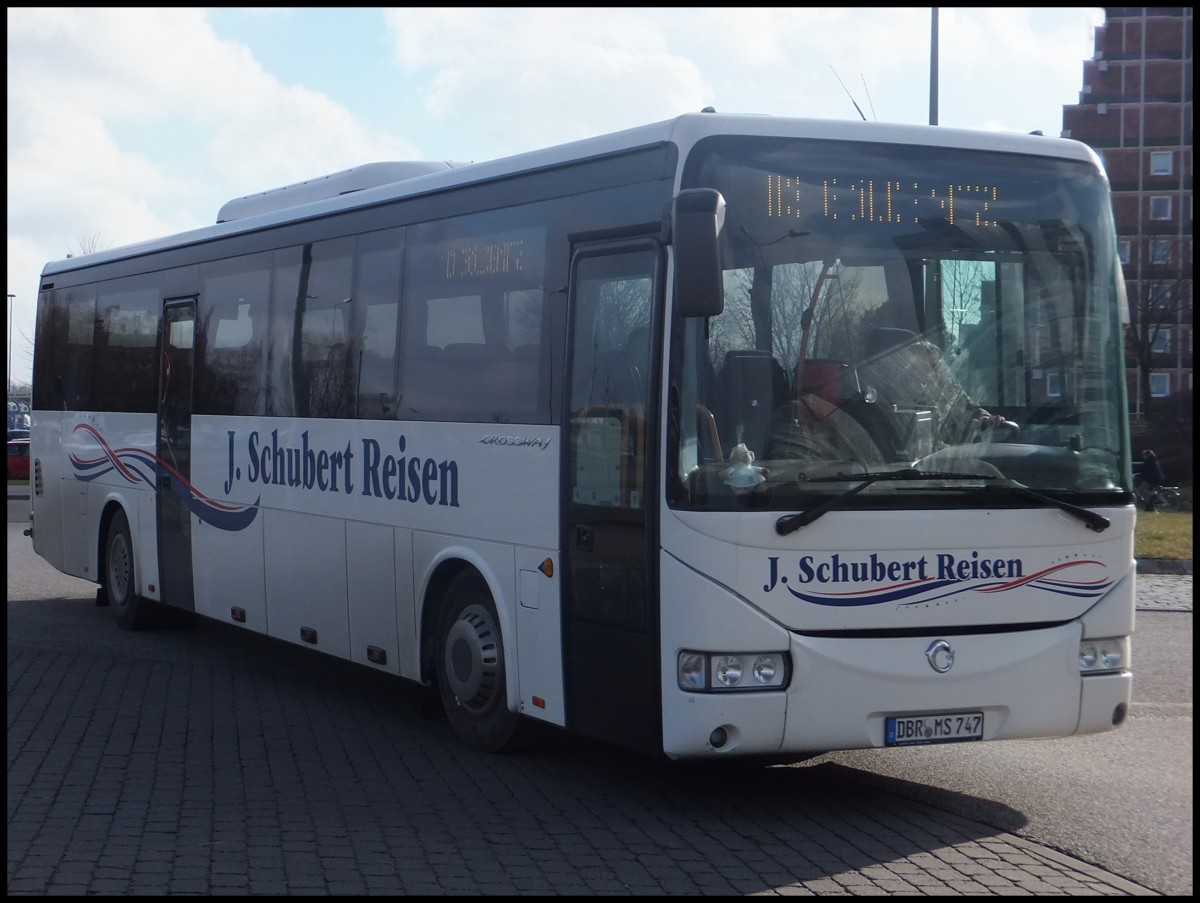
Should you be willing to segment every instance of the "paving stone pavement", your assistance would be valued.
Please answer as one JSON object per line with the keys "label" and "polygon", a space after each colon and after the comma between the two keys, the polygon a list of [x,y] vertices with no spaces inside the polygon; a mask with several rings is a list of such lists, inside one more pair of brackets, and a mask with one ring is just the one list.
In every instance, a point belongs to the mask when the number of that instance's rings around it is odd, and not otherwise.
{"label": "paving stone pavement", "polygon": [[8,895],[244,894],[767,895],[812,894],[1142,894],[1148,891],[1118,876],[1008,833],[863,785],[827,779],[825,768],[720,772],[681,770],[623,753],[560,747],[524,756],[489,756],[459,748],[442,721],[422,721],[412,700],[386,696],[375,674],[355,675],[340,663],[298,666],[290,649],[281,649],[273,662],[142,661],[103,652],[9,649]]}
{"label": "paving stone pavement", "polygon": [[1187,574],[1153,574],[1139,573],[1137,580],[1137,593],[1136,602],[1138,610],[1193,612],[1193,576],[1190,571],[1190,560]]}
{"label": "paving stone pavement", "polygon": [[[1038,894],[1150,895],[1141,885],[1017,836],[880,790],[823,765],[795,769],[679,767],[554,736],[537,752],[511,756],[480,755],[456,744],[443,720],[422,718],[420,697],[382,675],[214,624],[138,635],[139,646],[127,647],[128,633],[91,646],[67,630],[50,639],[13,637],[11,600],[8,658],[8,894],[437,895],[583,895]],[[1147,578],[1146,602],[1161,579],[1169,605],[1190,603],[1190,577]],[[40,603],[88,617],[78,599]]]}
{"label": "paving stone pavement", "polygon": [[[538,751],[510,756],[483,755],[459,746],[442,719],[424,718],[419,693],[380,674],[214,623],[137,635],[95,632],[95,613],[75,598],[16,602],[9,598],[7,891],[9,895],[779,895],[852,894],[899,895],[1155,895],[1142,886],[1019,836],[880,790],[827,765],[787,769],[677,766],[552,735]],[[1138,579],[1138,610],[1192,611],[1191,563],[1185,575],[1142,573]],[[49,613],[57,619],[39,632],[27,623]]]}

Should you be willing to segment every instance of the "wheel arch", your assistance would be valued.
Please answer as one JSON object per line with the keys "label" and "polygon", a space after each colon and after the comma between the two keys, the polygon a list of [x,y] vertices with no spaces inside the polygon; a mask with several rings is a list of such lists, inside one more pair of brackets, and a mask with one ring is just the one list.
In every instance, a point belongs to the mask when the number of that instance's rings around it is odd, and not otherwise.
{"label": "wheel arch", "polygon": [[460,558],[448,558],[439,562],[428,577],[421,595],[421,612],[419,638],[420,675],[422,682],[432,683],[436,675],[436,642],[439,617],[448,588],[458,575],[468,570],[477,570],[473,565]]}
{"label": "wheel arch", "polygon": [[471,572],[478,576],[487,588],[496,612],[503,645],[508,709],[518,711],[520,696],[516,651],[516,623],[509,599],[511,594],[502,591],[502,579],[493,563],[477,551],[466,547],[453,547],[443,550],[430,564],[418,597],[421,601],[419,636],[420,679],[423,683],[432,684],[436,678],[437,635],[439,618],[449,587],[460,574]]}
{"label": "wheel arch", "polygon": [[[129,526],[132,539],[135,534],[135,522],[131,518],[129,508],[118,499],[109,497],[104,503],[100,513],[95,540],[93,564],[96,581],[104,589],[106,545],[110,526],[118,510],[123,513]],[[135,556],[135,575],[140,575]]]}

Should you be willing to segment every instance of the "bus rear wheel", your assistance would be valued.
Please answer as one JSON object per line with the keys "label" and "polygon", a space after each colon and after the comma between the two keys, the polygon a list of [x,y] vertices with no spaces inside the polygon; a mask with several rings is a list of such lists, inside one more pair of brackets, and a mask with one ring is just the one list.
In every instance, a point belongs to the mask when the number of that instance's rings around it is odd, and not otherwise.
{"label": "bus rear wheel", "polygon": [[109,524],[105,540],[102,577],[102,584],[110,609],[121,627],[127,630],[137,630],[154,625],[156,613],[154,603],[137,595],[136,590],[134,548],[127,518],[123,510],[118,509]]}
{"label": "bus rear wheel", "polygon": [[483,579],[473,572],[464,572],[453,580],[447,592],[439,624],[437,647],[437,684],[443,708],[454,732],[465,745],[484,752],[508,751],[517,745],[521,715],[508,709],[504,648],[494,603]]}

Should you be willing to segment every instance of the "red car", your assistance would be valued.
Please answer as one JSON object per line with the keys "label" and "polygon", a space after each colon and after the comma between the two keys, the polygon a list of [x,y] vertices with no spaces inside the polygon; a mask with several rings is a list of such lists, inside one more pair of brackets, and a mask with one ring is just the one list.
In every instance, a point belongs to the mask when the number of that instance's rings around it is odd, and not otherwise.
{"label": "red car", "polygon": [[27,437],[22,439],[13,439],[8,441],[8,453],[7,476],[8,480],[28,480],[30,476],[30,441]]}

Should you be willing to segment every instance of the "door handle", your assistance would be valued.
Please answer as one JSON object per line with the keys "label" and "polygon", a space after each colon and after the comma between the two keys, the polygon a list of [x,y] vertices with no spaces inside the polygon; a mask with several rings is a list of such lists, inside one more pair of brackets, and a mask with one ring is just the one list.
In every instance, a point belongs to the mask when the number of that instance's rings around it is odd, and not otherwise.
{"label": "door handle", "polygon": [[577,525],[576,532],[576,540],[577,548],[583,551],[592,551],[593,547],[594,535],[593,530],[590,526],[584,525]]}

